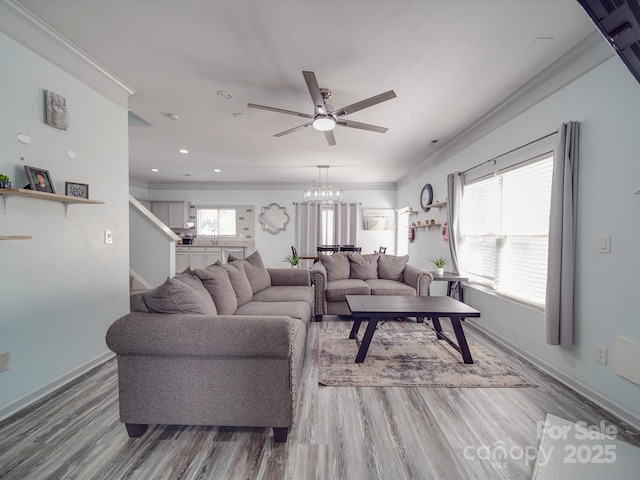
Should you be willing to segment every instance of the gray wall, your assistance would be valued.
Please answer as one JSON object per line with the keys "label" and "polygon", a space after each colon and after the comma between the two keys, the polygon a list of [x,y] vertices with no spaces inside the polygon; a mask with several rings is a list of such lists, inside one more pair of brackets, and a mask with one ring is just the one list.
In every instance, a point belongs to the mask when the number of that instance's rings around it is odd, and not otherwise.
{"label": "gray wall", "polygon": [[[466,300],[482,312],[482,318],[475,322],[601,404],[640,426],[640,386],[614,374],[613,356],[615,335],[620,335],[640,342],[639,300],[637,279],[640,265],[638,250],[640,243],[640,196],[633,194],[640,186],[640,86],[617,57],[613,57],[474,143],[399,187],[398,206],[413,205],[416,209],[418,196],[424,182],[431,182],[439,197],[446,196],[446,174],[468,168],[556,130],[562,122],[573,120],[581,123],[580,150],[576,293],[575,304],[575,346],[569,350],[545,344],[543,313],[479,290],[467,288]],[[410,247],[410,254],[420,262],[438,255],[450,255],[439,235],[418,238]],[[609,361],[607,366],[594,361],[594,344],[604,344],[608,349]],[[599,236],[612,236],[611,254],[599,254]]]}
{"label": "gray wall", "polygon": [[[12,197],[6,200],[7,214],[0,213],[0,235],[32,235],[32,240],[0,241],[0,352],[11,351],[11,369],[0,374],[0,418],[83,371],[110,354],[103,339],[109,324],[128,310],[128,152],[127,111],[4,35],[0,33],[0,57],[2,61],[0,87],[0,172],[8,174],[18,188],[27,184],[24,165],[34,166],[50,171],[57,193],[64,193],[64,181],[89,183],[91,198],[105,201],[105,205],[70,205],[65,219],[62,203]],[[44,124],[43,88],[65,96],[70,114],[70,129],[64,132]],[[28,146],[18,142],[15,135],[21,132],[31,135],[32,143]],[[104,243],[104,230],[112,230],[114,243],[108,246]],[[78,153],[75,161],[66,157],[67,148]]]}

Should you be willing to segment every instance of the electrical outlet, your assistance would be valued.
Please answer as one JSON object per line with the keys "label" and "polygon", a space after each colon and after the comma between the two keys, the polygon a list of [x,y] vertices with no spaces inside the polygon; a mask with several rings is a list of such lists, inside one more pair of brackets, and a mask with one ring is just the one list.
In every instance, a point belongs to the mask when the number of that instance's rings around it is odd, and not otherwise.
{"label": "electrical outlet", "polygon": [[595,348],[595,360],[603,364],[607,364],[607,350],[606,346],[602,345],[596,345]]}
{"label": "electrical outlet", "polygon": [[0,372],[3,372],[9,369],[10,361],[10,352],[6,352],[0,353]]}

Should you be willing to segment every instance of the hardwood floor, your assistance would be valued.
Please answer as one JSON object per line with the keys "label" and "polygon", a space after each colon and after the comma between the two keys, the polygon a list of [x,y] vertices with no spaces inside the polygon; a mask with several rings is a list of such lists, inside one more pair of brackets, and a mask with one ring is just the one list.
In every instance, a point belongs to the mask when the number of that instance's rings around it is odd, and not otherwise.
{"label": "hardwood floor", "polygon": [[[141,439],[130,440],[118,418],[116,360],[110,360],[74,382],[0,424],[0,478],[4,480],[21,479],[312,479],[530,479],[534,459],[519,456],[534,451],[538,444],[536,425],[548,412],[574,422],[581,420],[596,426],[601,420],[616,424],[620,439],[640,446],[639,432],[624,428],[614,417],[511,354],[503,351],[468,325],[464,327],[469,337],[490,349],[540,384],[540,388],[443,388],[395,387],[381,388],[323,387],[317,385],[316,368],[317,333],[322,324],[312,323],[309,328],[307,350],[297,420],[285,444],[274,444],[272,430],[265,428],[225,428],[194,426],[151,426]],[[324,321],[348,333],[351,323],[326,316]],[[511,453],[503,460],[487,458],[500,445]],[[403,328],[407,323],[388,322],[384,328]]]}

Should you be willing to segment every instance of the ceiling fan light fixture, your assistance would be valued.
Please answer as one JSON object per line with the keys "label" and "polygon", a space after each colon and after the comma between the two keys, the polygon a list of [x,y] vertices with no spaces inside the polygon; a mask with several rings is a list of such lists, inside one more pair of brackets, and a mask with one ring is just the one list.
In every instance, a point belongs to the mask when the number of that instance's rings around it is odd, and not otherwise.
{"label": "ceiling fan light fixture", "polygon": [[312,124],[314,129],[321,131],[330,131],[334,129],[336,124],[335,120],[332,116],[328,115],[317,115],[314,119]]}

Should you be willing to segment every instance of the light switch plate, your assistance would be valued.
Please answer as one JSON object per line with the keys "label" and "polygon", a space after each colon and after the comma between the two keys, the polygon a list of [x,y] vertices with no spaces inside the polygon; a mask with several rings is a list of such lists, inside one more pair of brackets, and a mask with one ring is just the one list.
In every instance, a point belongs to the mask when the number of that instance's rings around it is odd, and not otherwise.
{"label": "light switch plate", "polygon": [[0,353],[0,372],[3,372],[9,369],[10,361],[10,352],[8,351],[6,352]]}
{"label": "light switch plate", "polygon": [[112,232],[108,230],[104,232],[104,240],[105,244],[111,244],[113,243],[113,239]]}
{"label": "light switch plate", "polygon": [[611,237],[609,236],[601,236],[599,242],[599,252],[602,253],[611,253]]}

